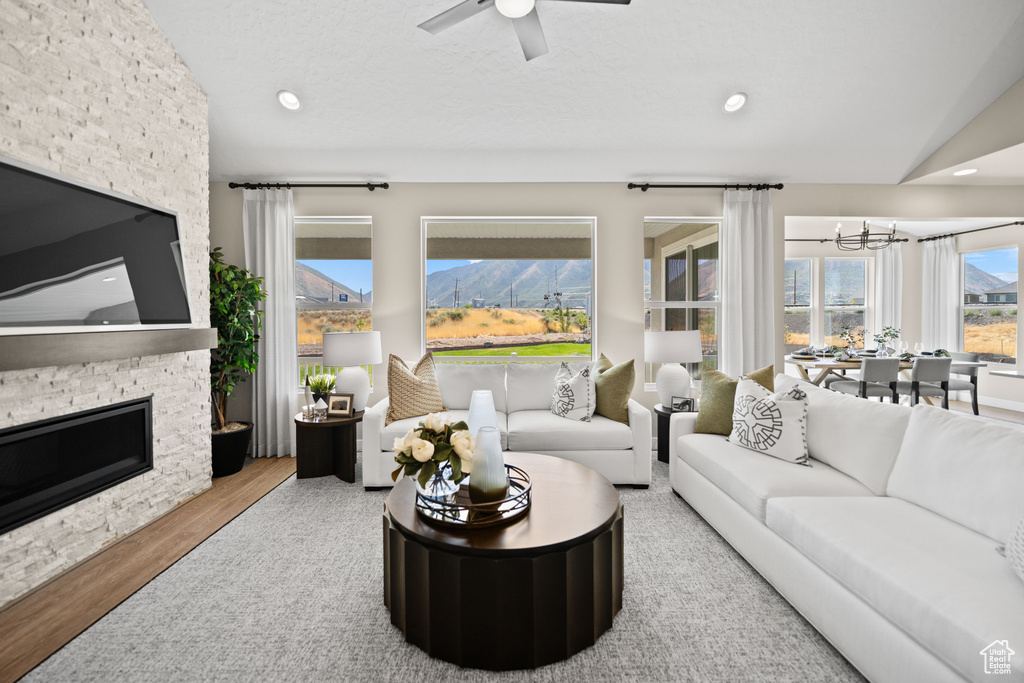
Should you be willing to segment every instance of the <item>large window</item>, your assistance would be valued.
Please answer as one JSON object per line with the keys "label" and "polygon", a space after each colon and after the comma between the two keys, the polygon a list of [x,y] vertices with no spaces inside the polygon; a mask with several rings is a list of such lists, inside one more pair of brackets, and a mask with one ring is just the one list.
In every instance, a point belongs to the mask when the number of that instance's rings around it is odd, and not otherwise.
{"label": "large window", "polygon": [[592,258],[594,218],[467,219],[449,218],[424,218],[423,227],[426,254],[424,292],[425,299],[424,344],[439,361],[476,359],[501,360],[528,357],[534,360],[590,359],[593,340],[594,282]]}
{"label": "large window", "polygon": [[826,345],[846,346],[847,342],[842,338],[844,334],[854,335],[854,348],[863,348],[866,336],[870,340],[867,326],[868,272],[868,259],[852,258],[824,258],[824,340]]}
{"label": "large window", "polygon": [[811,330],[814,281],[813,259],[786,259],[784,279],[785,305],[785,349],[787,354],[811,345]]}
{"label": "large window", "polygon": [[[715,222],[674,219],[647,219],[644,226],[645,244],[645,331],[700,330],[703,350],[703,362],[690,365],[688,369],[695,379],[699,379],[704,367],[717,368],[718,348],[717,328],[720,304],[718,282],[719,248],[719,224]],[[645,372],[645,382],[652,383],[657,368],[648,362]]]}
{"label": "large window", "polygon": [[983,251],[972,252],[963,254],[963,347],[965,351],[981,354],[982,360],[1004,363],[1016,363],[1018,280],[1018,251],[1015,247]]}
{"label": "large window", "polygon": [[371,309],[372,297],[372,225],[369,217],[295,217],[296,263],[295,267],[299,379],[304,384],[307,375],[328,372],[334,374],[337,368],[322,368],[322,337],[325,332],[360,331],[372,329]]}

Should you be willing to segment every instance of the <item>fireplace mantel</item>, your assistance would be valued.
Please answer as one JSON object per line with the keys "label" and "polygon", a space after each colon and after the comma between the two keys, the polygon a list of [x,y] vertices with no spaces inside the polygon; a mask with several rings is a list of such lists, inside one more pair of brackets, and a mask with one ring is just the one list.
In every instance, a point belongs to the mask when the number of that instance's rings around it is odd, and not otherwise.
{"label": "fireplace mantel", "polygon": [[0,336],[0,371],[6,371],[114,360],[215,348],[217,344],[217,332],[215,328],[196,329],[146,330],[5,336]]}

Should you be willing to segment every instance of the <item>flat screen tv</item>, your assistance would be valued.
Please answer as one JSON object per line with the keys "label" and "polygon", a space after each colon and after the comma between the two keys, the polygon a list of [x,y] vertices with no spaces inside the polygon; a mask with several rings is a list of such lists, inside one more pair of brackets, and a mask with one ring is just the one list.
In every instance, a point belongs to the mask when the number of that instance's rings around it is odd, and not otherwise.
{"label": "flat screen tv", "polygon": [[175,213],[33,168],[16,161],[0,158],[0,335],[191,327],[192,320]]}

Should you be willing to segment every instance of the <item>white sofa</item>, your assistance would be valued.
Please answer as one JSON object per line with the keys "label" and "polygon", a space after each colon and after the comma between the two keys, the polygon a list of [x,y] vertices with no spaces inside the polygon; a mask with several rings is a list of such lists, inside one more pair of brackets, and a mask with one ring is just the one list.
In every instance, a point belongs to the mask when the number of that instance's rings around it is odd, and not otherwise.
{"label": "white sofa", "polygon": [[[493,393],[503,447],[510,451],[538,453],[570,459],[594,469],[615,484],[628,484],[643,488],[649,486],[651,479],[651,412],[630,398],[628,405],[628,425],[595,414],[590,422],[571,420],[552,414],[550,409],[557,363],[511,363],[453,364],[437,362],[436,371],[443,401],[453,421],[466,419],[473,389],[489,389]],[[363,419],[362,469],[364,487],[371,488],[394,486],[390,475],[396,467],[392,445],[395,438],[400,437],[419,423],[421,417],[399,420],[384,426],[389,401],[385,399],[366,409]],[[569,364],[576,371],[587,364]]]}
{"label": "white sofa", "polygon": [[[746,450],[717,435],[693,434],[694,416],[676,413],[670,421],[670,478],[673,489],[699,513],[869,680],[901,682],[1024,680],[1024,584],[999,551],[1024,513],[1024,430],[922,405],[914,408],[870,401],[802,384],[808,394],[807,438],[812,467],[805,467]],[[981,651],[996,641],[1005,641],[1016,651],[1009,676],[986,675]],[[798,381],[779,374],[776,391]]]}

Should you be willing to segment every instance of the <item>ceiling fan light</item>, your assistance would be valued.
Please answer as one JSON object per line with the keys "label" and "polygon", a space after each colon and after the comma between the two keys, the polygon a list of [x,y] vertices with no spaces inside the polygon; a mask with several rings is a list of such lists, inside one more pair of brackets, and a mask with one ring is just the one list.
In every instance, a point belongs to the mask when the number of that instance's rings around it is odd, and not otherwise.
{"label": "ceiling fan light", "polygon": [[495,7],[501,14],[509,18],[520,18],[530,13],[535,8],[535,0],[495,0]]}
{"label": "ceiling fan light", "polygon": [[301,103],[298,97],[293,92],[286,90],[282,90],[277,93],[277,97],[280,104],[287,109],[292,110],[297,110],[301,108]]}
{"label": "ceiling fan light", "polygon": [[747,94],[739,92],[730,96],[726,101],[724,107],[725,111],[730,112],[735,112],[744,106],[747,100]]}

